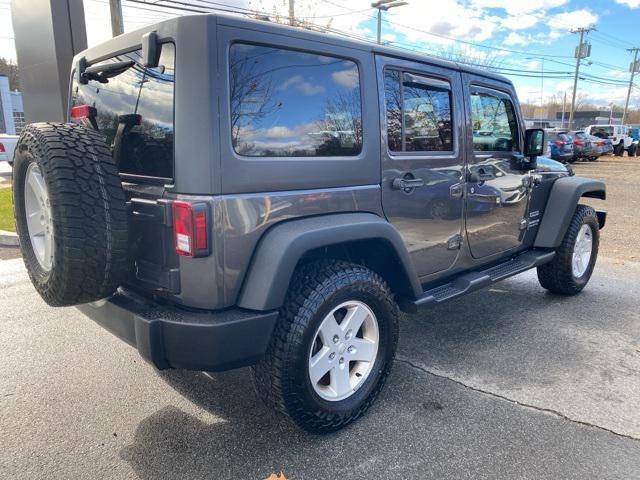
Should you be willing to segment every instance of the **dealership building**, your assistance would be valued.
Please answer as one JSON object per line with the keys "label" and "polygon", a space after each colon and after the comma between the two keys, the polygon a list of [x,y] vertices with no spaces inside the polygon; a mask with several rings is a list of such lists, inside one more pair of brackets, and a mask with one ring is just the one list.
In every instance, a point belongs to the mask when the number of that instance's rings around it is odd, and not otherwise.
{"label": "dealership building", "polygon": [[13,134],[19,134],[25,123],[22,96],[21,92],[17,91],[10,91],[9,80],[7,76],[0,74],[0,133]]}

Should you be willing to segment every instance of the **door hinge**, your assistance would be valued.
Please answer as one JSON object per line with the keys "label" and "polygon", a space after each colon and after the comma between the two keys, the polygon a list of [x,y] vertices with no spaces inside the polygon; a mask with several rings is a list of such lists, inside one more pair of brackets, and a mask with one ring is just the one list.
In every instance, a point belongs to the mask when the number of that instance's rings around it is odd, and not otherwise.
{"label": "door hinge", "polygon": [[449,250],[453,250],[460,249],[462,244],[462,236],[459,234],[455,234],[455,235],[449,238],[447,242],[447,249]]}

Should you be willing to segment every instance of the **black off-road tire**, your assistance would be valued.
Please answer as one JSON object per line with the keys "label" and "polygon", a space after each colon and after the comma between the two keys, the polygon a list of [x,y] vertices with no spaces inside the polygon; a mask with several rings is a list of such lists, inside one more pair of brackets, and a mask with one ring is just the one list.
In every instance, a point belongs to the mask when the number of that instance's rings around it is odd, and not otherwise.
{"label": "black off-road tire", "polygon": [[[75,124],[53,123],[38,123],[29,125],[22,131],[16,149],[13,176],[13,195],[16,225],[24,261],[33,285],[45,301],[52,306],[69,306],[97,300],[111,295],[123,281],[128,271],[128,227],[124,193],[118,172],[109,149],[100,133]],[[48,193],[54,238],[52,266],[46,271],[36,258],[28,231],[25,203],[25,179],[28,167],[33,162],[38,164]]]}
{"label": "black off-road tire", "polygon": [[[380,276],[365,267],[343,261],[321,260],[308,263],[298,268],[292,279],[290,289],[282,309],[269,347],[264,359],[253,368],[256,390],[267,405],[288,416],[303,429],[317,433],[328,433],[344,427],[359,418],[375,401],[383,386],[392,366],[397,343],[399,310],[388,286]],[[335,307],[348,300],[358,300],[366,304],[376,314],[379,330],[379,346],[373,369],[360,388],[347,398],[340,401],[328,401],[320,397],[312,387],[308,372],[308,357],[315,334],[326,315]]]}
{"label": "black off-road tire", "polygon": [[[589,281],[596,263],[599,244],[599,224],[595,210],[591,207],[584,205],[578,205],[561,245],[556,251],[556,255],[552,261],[537,268],[538,279],[542,287],[553,293],[568,296],[575,295],[582,291]],[[578,278],[573,274],[572,265],[572,258],[576,239],[583,224],[590,225],[592,236],[592,251],[589,264],[583,275]]]}
{"label": "black off-road tire", "polygon": [[632,144],[627,151],[629,157],[636,157],[637,155],[638,144]]}
{"label": "black off-road tire", "polygon": [[614,146],[614,149],[613,154],[616,156],[623,156],[625,151],[623,142],[621,141],[619,144]]}

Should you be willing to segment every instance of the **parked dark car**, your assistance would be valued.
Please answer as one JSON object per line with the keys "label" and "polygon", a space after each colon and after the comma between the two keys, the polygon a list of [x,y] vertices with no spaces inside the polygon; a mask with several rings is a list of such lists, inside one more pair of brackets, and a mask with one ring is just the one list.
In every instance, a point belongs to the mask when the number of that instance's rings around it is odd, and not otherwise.
{"label": "parked dark car", "polygon": [[548,155],[554,160],[564,163],[573,161],[574,151],[573,139],[568,133],[549,133],[548,142]]}
{"label": "parked dark car", "polygon": [[592,142],[589,135],[583,131],[571,131],[569,134],[572,139],[574,147],[574,157],[573,161],[580,160],[588,160],[592,161],[597,159],[598,155],[597,148]]}
{"label": "parked dark car", "polygon": [[[598,155],[598,157],[604,155],[608,155],[613,154],[614,148],[611,139],[605,138],[607,139],[600,138],[592,135],[588,135],[594,148]],[[597,157],[593,159],[597,161]]]}

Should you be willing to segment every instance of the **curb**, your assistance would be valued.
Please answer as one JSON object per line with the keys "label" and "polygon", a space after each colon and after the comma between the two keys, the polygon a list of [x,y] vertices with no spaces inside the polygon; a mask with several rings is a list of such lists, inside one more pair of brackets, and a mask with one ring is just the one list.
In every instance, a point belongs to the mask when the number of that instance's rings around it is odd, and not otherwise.
{"label": "curb", "polygon": [[0,230],[0,246],[7,247],[19,247],[19,242],[17,234],[13,232],[3,231],[5,230]]}

